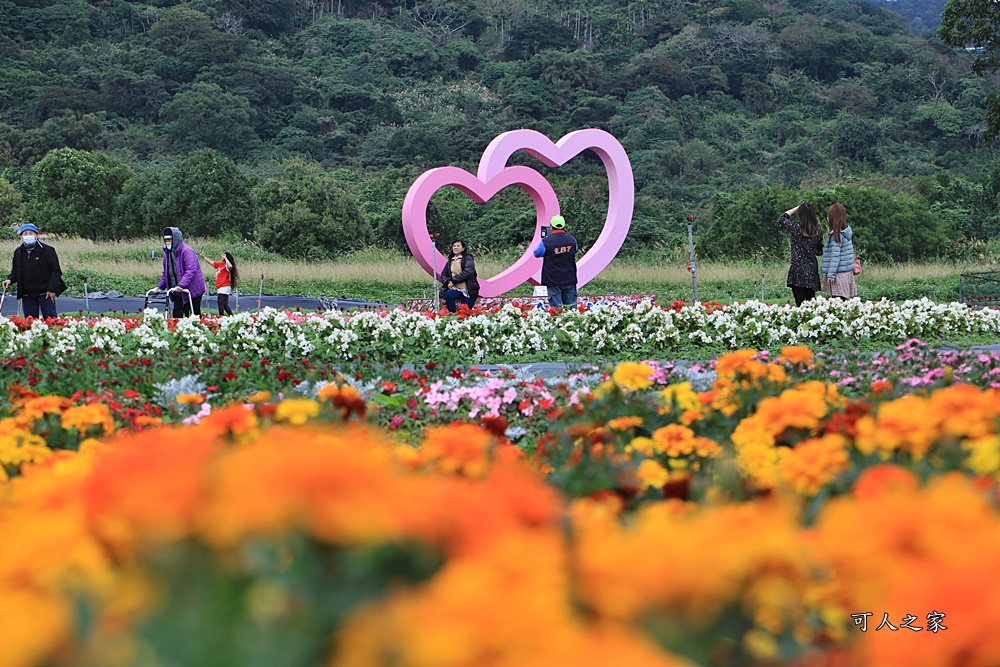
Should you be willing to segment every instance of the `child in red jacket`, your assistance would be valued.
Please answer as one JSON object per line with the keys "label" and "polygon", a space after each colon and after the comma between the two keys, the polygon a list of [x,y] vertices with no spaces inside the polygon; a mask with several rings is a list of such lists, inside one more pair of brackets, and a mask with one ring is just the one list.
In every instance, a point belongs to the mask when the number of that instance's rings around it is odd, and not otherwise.
{"label": "child in red jacket", "polygon": [[216,280],[215,284],[217,292],[219,315],[234,315],[229,306],[229,297],[236,286],[239,274],[232,253],[224,252],[221,257],[221,261],[212,261],[202,251],[201,255],[204,260],[212,264],[216,272]]}

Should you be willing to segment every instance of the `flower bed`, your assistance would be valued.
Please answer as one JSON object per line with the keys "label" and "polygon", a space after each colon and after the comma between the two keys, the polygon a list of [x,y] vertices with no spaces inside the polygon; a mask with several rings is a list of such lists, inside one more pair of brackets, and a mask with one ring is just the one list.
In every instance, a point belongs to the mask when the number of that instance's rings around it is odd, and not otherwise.
{"label": "flower bed", "polygon": [[360,358],[387,363],[437,361],[466,362],[479,361],[510,362],[533,358],[669,358],[682,346],[714,345],[733,349],[801,344],[872,342],[895,346],[907,339],[980,334],[1000,334],[1000,310],[975,310],[961,304],[939,304],[926,300],[897,303],[816,299],[799,308],[753,302],[727,306],[716,304],[657,306],[647,302],[633,306],[600,305],[556,314],[529,306],[506,305],[490,310],[463,311],[456,315],[402,311],[331,312],[309,315],[266,309],[259,314],[243,313],[232,317],[172,320],[152,311],[135,318],[60,319],[55,323],[0,318],[0,359],[45,350],[60,362],[89,349],[127,357],[151,357],[170,351],[183,357],[211,355],[223,350],[242,358],[264,358],[276,361],[344,362]]}
{"label": "flower bed", "polygon": [[[12,417],[0,421],[0,448],[9,480],[0,484],[0,639],[4,666],[162,664],[303,665],[397,664],[458,667],[584,664],[703,665],[994,665],[1000,650],[994,629],[1000,618],[991,563],[999,557],[1000,393],[936,378],[933,391],[904,395],[886,379],[865,388],[810,379],[820,363],[807,348],[788,348],[771,361],[749,350],[722,356],[702,388],[682,381],[680,369],[622,362],[585,392],[580,385],[563,396],[537,385],[529,390],[549,425],[544,433],[509,444],[499,386],[480,397],[482,425],[458,423],[425,429],[413,447],[370,425],[372,406],[350,385],[327,383],[311,397],[272,401],[268,395],[206,412],[188,425],[158,426],[154,418],[129,426],[110,409],[21,392]],[[417,374],[409,379],[438,407],[473,399]],[[201,394],[178,394],[178,408],[189,417],[204,409]],[[398,386],[381,388],[387,398],[399,395]]]}

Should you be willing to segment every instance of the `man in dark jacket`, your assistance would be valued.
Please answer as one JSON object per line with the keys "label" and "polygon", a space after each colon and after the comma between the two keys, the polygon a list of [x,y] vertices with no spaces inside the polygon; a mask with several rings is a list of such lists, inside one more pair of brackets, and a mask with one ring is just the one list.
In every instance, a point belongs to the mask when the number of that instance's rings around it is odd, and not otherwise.
{"label": "man in dark jacket", "polygon": [[541,282],[547,289],[549,305],[554,308],[572,307],[577,302],[577,269],[575,258],[578,248],[577,240],[565,231],[566,223],[562,215],[552,216],[550,224],[552,233],[542,239],[533,252],[534,256],[543,258]]}
{"label": "man in dark jacket", "polygon": [[17,298],[21,301],[25,317],[39,317],[39,312],[43,318],[57,317],[56,302],[57,295],[62,292],[62,274],[55,248],[38,241],[39,230],[35,224],[27,223],[20,226],[19,233],[22,242],[14,251],[12,271],[2,285],[4,291],[13,283],[17,283]]}

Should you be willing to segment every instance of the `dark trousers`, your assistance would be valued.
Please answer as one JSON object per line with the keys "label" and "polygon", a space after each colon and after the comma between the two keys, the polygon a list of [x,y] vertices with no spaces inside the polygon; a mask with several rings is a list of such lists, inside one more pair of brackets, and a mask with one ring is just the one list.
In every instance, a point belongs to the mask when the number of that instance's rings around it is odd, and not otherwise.
{"label": "dark trousers", "polygon": [[461,291],[453,289],[447,289],[444,293],[445,304],[449,312],[453,313],[457,311],[458,302],[465,303],[470,309],[474,307],[475,300],[465,296]]}
{"label": "dark trousers", "polygon": [[801,306],[803,302],[814,298],[816,293],[815,289],[799,287],[791,287],[796,304],[796,306]]}
{"label": "dark trousers", "polygon": [[175,292],[171,292],[170,296],[173,306],[173,310],[172,317],[177,318],[190,316],[192,304],[196,316],[201,316],[201,304],[202,296],[193,297],[190,303],[184,302],[183,297],[180,293]]}
{"label": "dark trousers", "polygon": [[233,315],[233,312],[229,306],[229,294],[217,294],[218,310],[220,316],[224,314],[227,315]]}
{"label": "dark trousers", "polygon": [[31,297],[25,296],[21,299],[24,316],[38,318],[40,311],[43,318],[53,318],[57,317],[56,305],[54,300],[47,298],[45,295]]}

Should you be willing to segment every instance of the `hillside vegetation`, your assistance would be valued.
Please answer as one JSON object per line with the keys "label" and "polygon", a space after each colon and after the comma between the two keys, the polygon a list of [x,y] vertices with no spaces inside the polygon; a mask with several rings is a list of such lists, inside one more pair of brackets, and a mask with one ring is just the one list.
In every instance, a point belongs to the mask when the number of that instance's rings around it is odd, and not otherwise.
{"label": "hillside vegetation", "polygon": [[[597,126],[617,136],[630,154],[637,187],[636,217],[624,252],[636,257],[670,250],[684,242],[684,217],[693,212],[702,253],[722,257],[774,257],[784,252],[773,217],[806,196],[822,204],[845,202],[861,253],[877,261],[963,257],[970,245],[1000,233],[996,206],[1000,183],[994,143],[986,138],[983,102],[994,82],[971,74],[964,54],[912,30],[908,20],[880,6],[843,0],[578,1],[574,0],[357,1],[345,0],[215,0],[139,2],[120,0],[18,0],[0,4],[0,216],[13,223],[29,219],[45,229],[100,240],[152,236],[169,223],[195,235],[240,237],[292,259],[335,258],[364,247],[402,247],[399,209],[410,182],[426,168],[452,163],[473,170],[483,149],[498,132],[532,127],[555,139],[574,129]],[[431,230],[466,238],[476,251],[523,248],[532,235],[534,213],[527,195],[510,188],[482,206],[450,188],[434,197],[429,215]],[[563,211],[585,246],[595,239],[603,223],[608,189],[600,162],[588,153],[553,171],[528,156],[514,158],[546,172],[559,195]]]}

